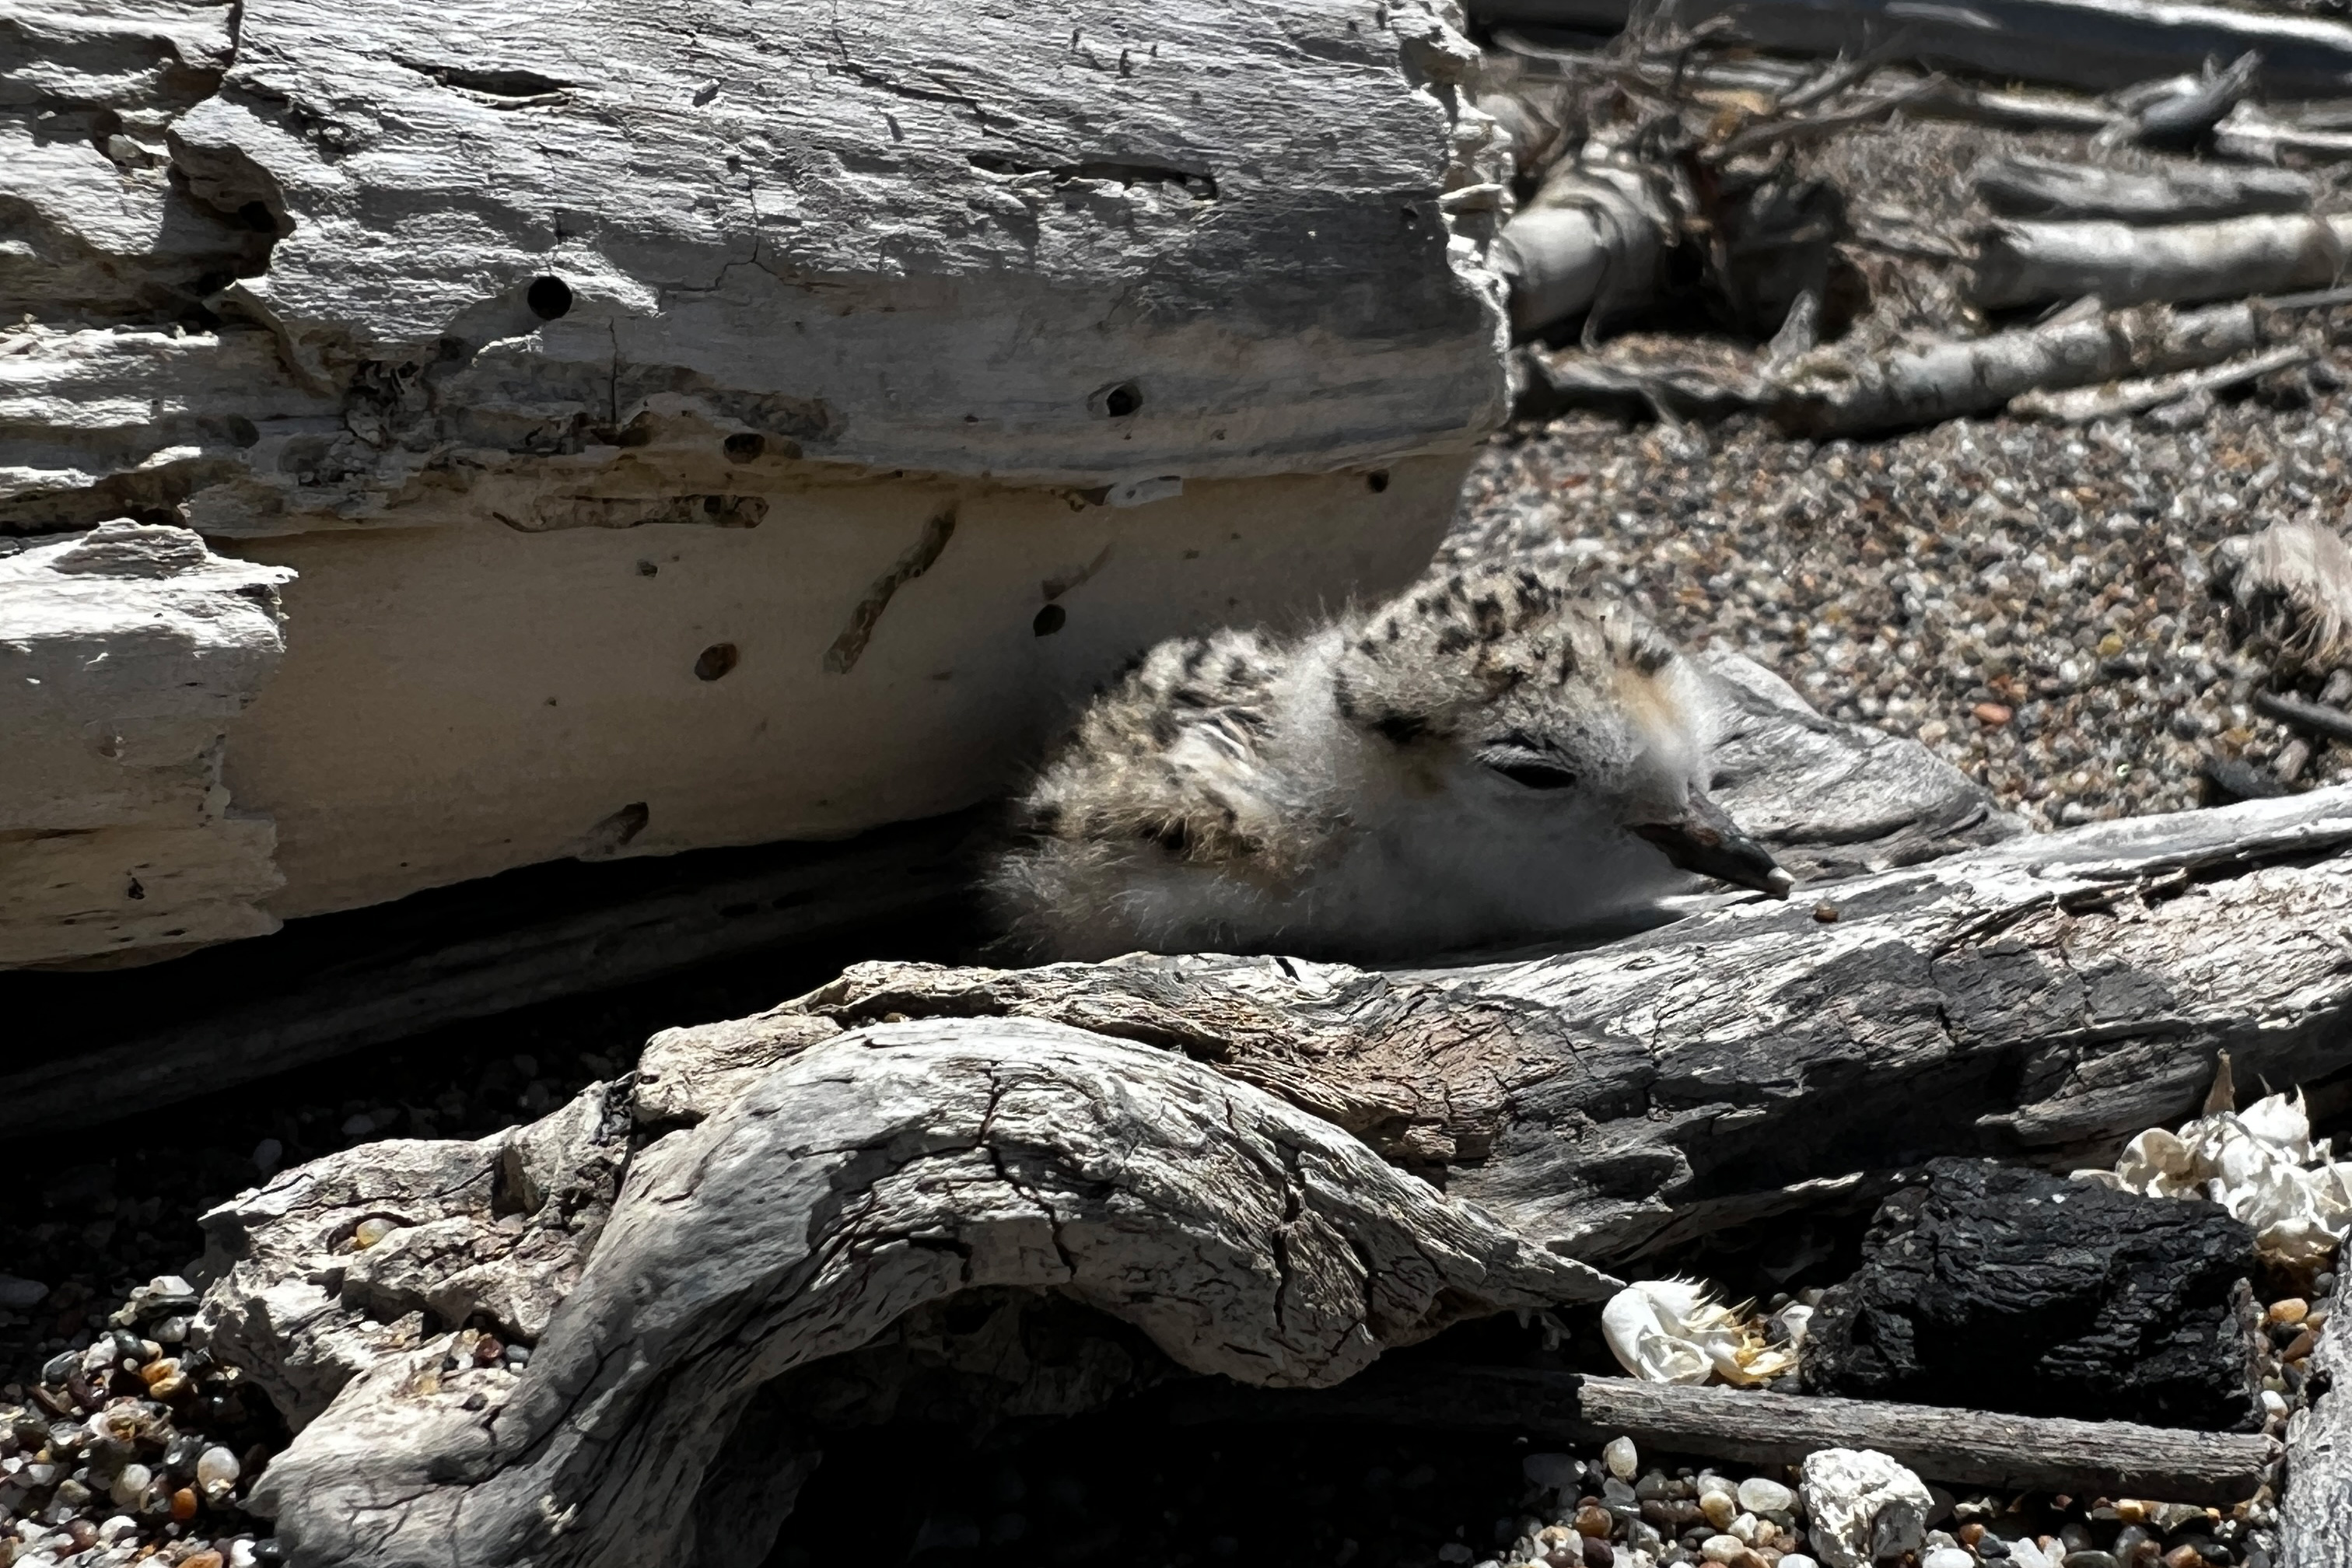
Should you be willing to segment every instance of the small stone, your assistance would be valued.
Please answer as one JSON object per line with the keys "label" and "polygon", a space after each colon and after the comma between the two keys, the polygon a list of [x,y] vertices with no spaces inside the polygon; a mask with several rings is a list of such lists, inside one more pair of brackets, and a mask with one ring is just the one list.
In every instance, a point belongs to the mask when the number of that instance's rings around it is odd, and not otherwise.
{"label": "small stone", "polygon": [[1813,919],[1820,923],[1835,923],[1840,918],[1840,910],[1836,904],[1824,901],[1816,904],[1812,911]]}
{"label": "small stone", "polygon": [[207,1496],[216,1500],[232,1489],[241,1475],[241,1468],[236,1455],[226,1447],[215,1446],[205,1449],[195,1463],[195,1481]]}
{"label": "small stone", "polygon": [[266,1175],[275,1169],[283,1158],[284,1146],[278,1139],[270,1136],[260,1141],[252,1152],[250,1161],[257,1170]]}
{"label": "small stone", "polygon": [[1611,1476],[1620,1480],[1631,1482],[1639,1471],[1639,1455],[1635,1445],[1630,1437],[1622,1435],[1610,1440],[1601,1450],[1603,1462]]}
{"label": "small stone", "polygon": [[1740,1511],[1736,1499],[1727,1490],[1707,1490],[1699,1498],[1699,1509],[1706,1520],[1719,1532],[1727,1531]]}
{"label": "small stone", "polygon": [[2195,1544],[2184,1543],[2163,1554],[2161,1561],[2164,1568],[2204,1568],[2206,1559]]}
{"label": "small stone", "polygon": [[[1543,1555],[1542,1562],[1549,1568],[1581,1568],[1583,1559],[1580,1544],[1562,1544],[1551,1547]],[[1578,1537],[1579,1542],[1584,1538]]]}
{"label": "small stone", "polygon": [[1579,1535],[1605,1538],[1611,1534],[1615,1525],[1614,1516],[1596,1505],[1579,1508],[1573,1521],[1573,1528]]}
{"label": "small stone", "polygon": [[2150,1516],[2149,1505],[2144,1500],[2124,1499],[2116,1501],[2114,1506],[2118,1519],[2126,1523],[2144,1523]]}
{"label": "small stone", "polygon": [[1969,1552],[1957,1546],[1934,1549],[1921,1560],[1921,1568],[1975,1568],[1975,1559]]}
{"label": "small stone", "polygon": [[1988,728],[1997,728],[2007,725],[2013,718],[2013,710],[2007,705],[1990,701],[1983,701],[1975,704],[1970,710],[1980,724]]}
{"label": "small stone", "polygon": [[1767,1478],[1754,1477],[1739,1483],[1736,1496],[1740,1507],[1753,1513],[1769,1514],[1788,1512],[1795,1506],[1796,1497],[1792,1489]]}
{"label": "small stone", "polygon": [[2269,1323],[2293,1325],[2302,1323],[2308,1315],[2309,1306],[2307,1301],[2300,1298],[2287,1298],[2271,1304],[2265,1315]]}
{"label": "small stone", "polygon": [[181,1560],[178,1568],[224,1568],[225,1559],[218,1551],[205,1550],[192,1554]]}
{"label": "small stone", "polygon": [[1802,1553],[1791,1552],[1783,1554],[1779,1561],[1778,1568],[1820,1568],[1818,1563],[1811,1557]]}
{"label": "small stone", "polygon": [[199,1500],[195,1490],[183,1487],[173,1493],[170,1500],[170,1514],[175,1522],[184,1522],[194,1518],[198,1510]]}
{"label": "small stone", "polygon": [[2165,1503],[2155,1507],[2149,1511],[2148,1520],[2163,1533],[2171,1534],[2191,1521],[2208,1517],[2205,1510],[2185,1503]]}
{"label": "small stone", "polygon": [[399,1227],[397,1222],[383,1216],[372,1216],[360,1222],[354,1232],[353,1239],[357,1248],[365,1249],[379,1243]]}
{"label": "small stone", "polygon": [[1610,1542],[1601,1537],[1586,1536],[1582,1543],[1582,1562],[1585,1568],[1615,1568],[1615,1552]]}
{"label": "small stone", "polygon": [[100,1543],[111,1546],[137,1535],[139,1527],[135,1520],[127,1515],[116,1514],[103,1521],[98,1527],[98,1539]]}
{"label": "small stone", "polygon": [[1732,1564],[1748,1552],[1747,1545],[1729,1534],[1718,1534],[1706,1539],[1700,1548],[1700,1556],[1706,1562],[1726,1565]]}
{"label": "small stone", "polygon": [[2116,1559],[2111,1552],[2094,1549],[2069,1552],[2063,1560],[2063,1568],[2118,1568]]}
{"label": "small stone", "polygon": [[48,1295],[48,1288],[41,1282],[5,1273],[0,1273],[0,1309],[22,1310],[34,1307]]}
{"label": "small stone", "polygon": [[2300,1331],[2282,1352],[2282,1359],[2289,1363],[2296,1363],[2306,1359],[2316,1346],[2318,1337],[2315,1331],[2306,1326]]}
{"label": "small stone", "polygon": [[135,1508],[152,1482],[152,1473],[146,1465],[132,1464],[125,1467],[117,1477],[109,1491],[111,1499],[119,1507]]}

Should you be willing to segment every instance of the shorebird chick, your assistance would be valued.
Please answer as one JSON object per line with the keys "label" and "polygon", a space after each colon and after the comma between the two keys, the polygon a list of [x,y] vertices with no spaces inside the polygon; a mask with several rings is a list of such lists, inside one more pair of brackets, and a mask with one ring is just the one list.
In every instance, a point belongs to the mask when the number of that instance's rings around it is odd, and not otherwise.
{"label": "shorebird chick", "polygon": [[1162,643],[1099,697],[1019,805],[1027,840],[996,865],[991,889],[1013,939],[1037,957],[1102,958],[1130,951],[1263,951],[1357,959],[1400,959],[1591,927],[1691,884],[1676,867],[1784,897],[1791,879],[1706,795],[1706,745],[1696,672],[1656,631],[1626,610],[1580,602],[1557,579],[1521,568],[1424,584],[1370,615],[1353,614],[1293,640],[1241,630]]}

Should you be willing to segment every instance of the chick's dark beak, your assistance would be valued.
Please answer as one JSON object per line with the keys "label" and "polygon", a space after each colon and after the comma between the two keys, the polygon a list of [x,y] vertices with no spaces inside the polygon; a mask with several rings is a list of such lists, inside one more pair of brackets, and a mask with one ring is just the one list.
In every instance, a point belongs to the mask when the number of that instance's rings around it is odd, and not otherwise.
{"label": "chick's dark beak", "polygon": [[1793,879],[1775,862],[1769,851],[1744,833],[1711,798],[1694,790],[1681,818],[1674,822],[1634,826],[1633,831],[1661,849],[1676,867],[1785,900],[1793,885]]}

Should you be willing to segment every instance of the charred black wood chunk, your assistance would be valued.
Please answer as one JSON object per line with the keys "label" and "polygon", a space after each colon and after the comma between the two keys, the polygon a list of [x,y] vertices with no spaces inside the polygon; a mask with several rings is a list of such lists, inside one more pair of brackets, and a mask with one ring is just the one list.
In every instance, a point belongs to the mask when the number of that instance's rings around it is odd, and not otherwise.
{"label": "charred black wood chunk", "polygon": [[2258,1429],[2261,1415],[2252,1299],[2253,1234],[2216,1205],[2145,1197],[1984,1161],[1937,1160],[1921,1181],[1889,1196],[1872,1223],[1859,1272],[1825,1294],[1806,1334],[1801,1366],[1807,1387],[1822,1394],[2234,1432]]}

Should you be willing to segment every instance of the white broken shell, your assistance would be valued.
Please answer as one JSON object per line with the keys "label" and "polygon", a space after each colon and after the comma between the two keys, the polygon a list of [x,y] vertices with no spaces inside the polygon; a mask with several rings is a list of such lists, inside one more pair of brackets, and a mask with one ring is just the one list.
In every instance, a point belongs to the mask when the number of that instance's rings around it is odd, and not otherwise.
{"label": "white broken shell", "polygon": [[2198,1117],[2175,1132],[2152,1128],[2130,1141],[2113,1171],[2078,1171],[2076,1176],[2149,1196],[2205,1198],[2219,1205],[2255,1231],[2258,1248],[2277,1264],[2307,1270],[2321,1266],[2352,1230],[2352,1163],[2331,1163],[2327,1142],[2314,1142],[2301,1092],[2269,1096],[2243,1112],[2221,1110]]}
{"label": "white broken shell", "polygon": [[1754,1384],[1783,1374],[1795,1367],[1793,1349],[1767,1346],[1758,1323],[1740,1310],[1720,1306],[1705,1288],[1691,1280],[1639,1281],[1618,1292],[1602,1310],[1602,1334],[1619,1363],[1632,1375],[1654,1383],[1696,1384],[1717,1375],[1733,1384]]}

